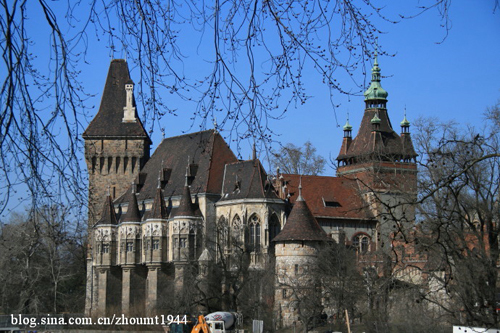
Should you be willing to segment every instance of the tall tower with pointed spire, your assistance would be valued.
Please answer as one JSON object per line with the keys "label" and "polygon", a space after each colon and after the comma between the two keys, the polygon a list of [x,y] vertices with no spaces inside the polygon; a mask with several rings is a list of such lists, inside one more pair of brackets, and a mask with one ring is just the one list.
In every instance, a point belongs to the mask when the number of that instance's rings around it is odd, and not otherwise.
{"label": "tall tower with pointed spire", "polygon": [[85,157],[88,169],[89,179],[89,214],[88,223],[90,228],[99,220],[100,209],[102,202],[102,198],[106,196],[108,186],[113,199],[121,195],[125,192],[149,158],[151,141],[137,115],[133,91],[134,85],[130,78],[128,66],[125,60],[116,59],[111,62],[105,85],[100,107],[98,113],[89,125],[83,135],[85,142]]}
{"label": "tall tower with pointed spire", "polygon": [[364,198],[376,218],[380,221],[378,229],[379,234],[377,245],[381,248],[384,241],[380,234],[389,234],[392,230],[400,228],[400,222],[413,220],[414,214],[414,209],[405,207],[405,203],[409,202],[416,197],[417,183],[417,178],[416,154],[412,144],[409,128],[409,123],[406,116],[401,124],[401,135],[397,134],[392,127],[387,108],[388,92],[381,87],[381,72],[376,54],[375,56],[370,85],[364,94],[365,100],[365,111],[356,137],[351,137],[351,127],[348,122],[344,128],[344,137],[340,153],[337,158],[338,163],[337,176],[357,180]]}

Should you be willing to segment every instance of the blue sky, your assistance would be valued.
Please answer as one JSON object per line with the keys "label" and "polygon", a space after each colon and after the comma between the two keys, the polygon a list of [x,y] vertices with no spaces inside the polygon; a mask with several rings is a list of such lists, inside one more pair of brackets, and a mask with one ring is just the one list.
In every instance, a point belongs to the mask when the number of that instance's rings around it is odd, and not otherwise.
{"label": "blue sky", "polygon": [[[493,1],[478,1],[454,0],[450,10],[451,29],[446,38],[446,30],[440,26],[441,21],[437,11],[433,10],[410,20],[403,20],[395,25],[381,21],[381,27],[386,33],[379,36],[379,43],[384,51],[395,56],[380,56],[379,61],[383,76],[382,85],[389,93],[388,109],[394,128],[397,132],[406,107],[408,119],[412,122],[418,117],[436,117],[441,121],[454,121],[460,124],[482,125],[482,112],[500,98],[500,12],[493,13]],[[349,111],[354,136],[357,131],[364,109],[363,96],[333,95],[334,101],[341,106],[333,110],[327,88],[321,85],[320,79],[312,76],[308,79],[310,99],[307,103],[289,111],[284,119],[272,123],[272,128],[280,136],[274,137],[284,143],[291,142],[299,146],[309,139],[324,158],[335,158],[339,151],[343,133],[342,129]],[[88,65],[82,66],[82,77],[90,92],[98,95],[91,103],[95,104],[97,110],[110,59],[109,51],[104,44],[92,45]],[[179,135],[190,129],[191,110],[183,110],[176,117],[167,115],[164,119],[167,136]],[[391,17],[397,17],[395,12],[402,11],[409,13],[416,12],[413,8],[400,3],[397,8],[391,2],[385,12]],[[243,142],[241,155],[244,159],[250,156],[251,142]],[[153,147],[159,143],[160,134],[158,130],[153,137]],[[137,72],[132,69],[132,78],[137,80]],[[333,174],[333,170],[327,170],[325,174]],[[369,83],[369,74],[364,81]],[[371,69],[371,63],[366,65]]]}
{"label": "blue sky", "polygon": [[[493,13],[494,1],[452,0],[449,15],[451,27],[446,38],[446,30],[440,26],[441,18],[436,10],[429,11],[413,19],[403,20],[395,25],[383,21],[379,22],[379,28],[385,32],[378,37],[381,50],[394,56],[379,56],[379,63],[383,76],[382,85],[389,94],[388,108],[394,129],[399,133],[399,124],[403,117],[405,107],[410,123],[419,117],[435,117],[442,122],[453,121],[459,124],[480,127],[483,122],[482,115],[486,108],[495,104],[500,98],[500,9]],[[309,140],[326,159],[335,159],[339,151],[343,133],[342,128],[349,112],[350,122],[355,136],[364,110],[364,102],[361,94],[350,96],[334,94],[332,98],[339,107],[333,108],[327,87],[321,85],[321,77],[310,75],[305,78],[310,99],[305,104],[289,109],[284,119],[273,121],[270,126],[277,135],[273,138],[285,144],[289,142],[299,146]],[[87,105],[93,107],[88,118],[82,121],[86,126],[98,110],[109,64],[112,58],[105,38],[98,43],[90,33],[86,63],[79,63],[82,83],[88,93],[96,95],[87,101]],[[191,118],[195,104],[185,104],[165,96],[171,107],[180,109],[177,116],[167,115],[162,120],[168,137],[198,130],[199,119],[192,128]],[[29,23],[36,53],[42,66],[49,55],[47,30],[43,29],[44,17],[36,9],[31,12]],[[424,1],[401,1],[379,0],[388,3],[383,12],[390,18],[397,18],[400,11],[407,14],[416,13],[415,5]],[[191,59],[201,55],[201,59],[194,67],[194,71],[210,65],[209,60],[203,58],[203,45],[195,41],[181,39],[181,43],[192,43],[191,47],[195,51],[187,56]],[[250,158],[252,142],[241,142],[241,158]],[[153,150],[161,140],[161,132],[156,130],[153,136]],[[361,72],[355,80],[369,84],[369,71],[364,78]],[[131,78],[137,82],[140,73],[131,66]],[[266,150],[260,145],[260,157],[266,167]],[[345,76],[339,72],[337,78],[345,83]],[[334,175],[333,169],[327,169],[325,175]],[[114,54],[115,59],[123,57],[119,51]],[[236,143],[228,141],[232,148],[236,151]],[[228,130],[221,130],[222,136],[228,136]],[[85,168],[82,151],[82,167]],[[373,64],[366,62],[367,69]]]}

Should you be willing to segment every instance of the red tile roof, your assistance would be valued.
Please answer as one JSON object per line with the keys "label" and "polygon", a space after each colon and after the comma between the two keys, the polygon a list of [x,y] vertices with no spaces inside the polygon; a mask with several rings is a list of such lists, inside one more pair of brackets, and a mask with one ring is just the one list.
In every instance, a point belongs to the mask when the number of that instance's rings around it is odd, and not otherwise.
{"label": "red tile roof", "polygon": [[[312,213],[316,218],[320,217],[337,218],[362,219],[374,219],[366,204],[361,197],[359,188],[355,180],[348,179],[344,177],[310,176],[306,175],[302,177],[302,195],[306,201]],[[293,205],[298,195],[298,187],[300,180],[300,175],[284,174],[284,180],[287,184],[287,190],[291,193],[290,201]]]}

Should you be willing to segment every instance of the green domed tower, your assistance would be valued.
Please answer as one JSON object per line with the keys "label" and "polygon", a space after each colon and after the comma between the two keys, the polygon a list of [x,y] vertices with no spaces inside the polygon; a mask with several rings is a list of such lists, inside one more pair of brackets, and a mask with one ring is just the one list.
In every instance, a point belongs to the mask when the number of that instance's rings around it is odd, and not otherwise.
{"label": "green domed tower", "polygon": [[351,139],[351,127],[344,128],[344,136],[341,150],[337,158],[338,163],[337,176],[357,180],[366,203],[374,215],[379,221],[377,243],[377,248],[383,247],[384,237],[390,234],[393,228],[398,228],[400,222],[405,221],[404,225],[409,225],[414,219],[414,208],[406,208],[404,204],[410,202],[416,197],[417,183],[417,177],[416,154],[410,137],[409,124],[405,114],[404,120],[401,124],[401,133],[397,134],[392,127],[387,108],[388,92],[382,88],[381,79],[381,70],[378,63],[377,55],[375,55],[370,85],[364,94],[365,107],[364,114],[357,135]]}

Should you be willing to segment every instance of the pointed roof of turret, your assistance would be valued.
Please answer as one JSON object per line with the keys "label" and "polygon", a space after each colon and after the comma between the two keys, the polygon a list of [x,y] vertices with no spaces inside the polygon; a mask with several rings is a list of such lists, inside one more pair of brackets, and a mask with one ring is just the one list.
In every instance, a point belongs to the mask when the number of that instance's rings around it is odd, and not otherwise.
{"label": "pointed roof of turret", "polygon": [[95,226],[100,225],[107,225],[105,224],[117,225],[117,221],[115,212],[113,204],[111,197],[112,196],[108,193],[105,200],[101,217],[97,223],[96,222]]}
{"label": "pointed roof of turret", "polygon": [[272,240],[273,242],[296,241],[332,241],[318,223],[314,217],[302,196],[301,185],[299,185],[299,195],[295,202],[295,203],[285,225],[279,234]]}
{"label": "pointed roof of turret", "polygon": [[133,182],[132,186],[128,199],[128,206],[127,211],[124,217],[121,221],[122,222],[139,222],[141,221],[141,217],[138,205],[138,203],[136,195],[136,186]]}
{"label": "pointed roof of turret", "polygon": [[168,213],[164,198],[163,192],[161,188],[161,181],[159,176],[158,178],[158,185],[155,197],[153,203],[151,211],[149,214],[148,218],[151,219],[164,219],[168,218]]}
{"label": "pointed roof of turret", "polygon": [[[83,134],[83,139],[92,138],[139,138],[148,140],[151,144],[151,141],[140,120],[136,112],[135,116],[137,121],[133,122],[123,122],[124,114],[124,108],[126,105],[126,92],[125,85],[133,83],[130,77],[128,66],[125,60],[121,59],[113,59],[110,65],[98,113],[89,125]],[[135,108],[135,99],[132,99],[132,104]]]}
{"label": "pointed roof of turret", "polygon": [[182,195],[180,201],[179,205],[176,210],[175,212],[175,216],[196,216],[195,211],[195,209],[191,200],[191,195],[190,188],[188,182],[190,170],[189,165],[186,169],[185,182],[185,183]]}

